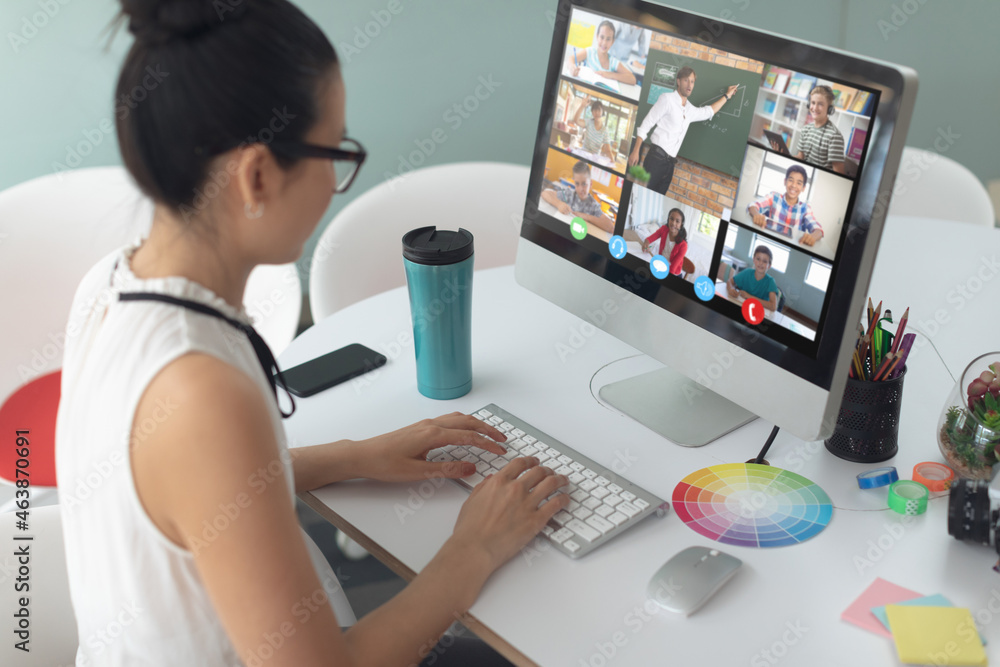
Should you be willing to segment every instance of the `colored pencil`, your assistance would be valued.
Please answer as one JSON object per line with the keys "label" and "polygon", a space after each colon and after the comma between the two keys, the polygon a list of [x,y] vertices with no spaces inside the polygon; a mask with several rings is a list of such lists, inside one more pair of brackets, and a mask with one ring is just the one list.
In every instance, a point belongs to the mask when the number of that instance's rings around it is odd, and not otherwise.
{"label": "colored pencil", "polygon": [[891,350],[894,354],[898,349],[903,337],[904,332],[908,321],[909,306],[904,313],[900,321],[893,341],[893,345]]}
{"label": "colored pencil", "polygon": [[900,351],[888,373],[886,379],[895,379],[901,375],[915,338],[915,334],[906,334],[906,340],[901,344]]}
{"label": "colored pencil", "polygon": [[872,377],[872,381],[878,381],[884,378],[888,370],[891,366],[896,355],[889,351],[885,356],[882,362]]}

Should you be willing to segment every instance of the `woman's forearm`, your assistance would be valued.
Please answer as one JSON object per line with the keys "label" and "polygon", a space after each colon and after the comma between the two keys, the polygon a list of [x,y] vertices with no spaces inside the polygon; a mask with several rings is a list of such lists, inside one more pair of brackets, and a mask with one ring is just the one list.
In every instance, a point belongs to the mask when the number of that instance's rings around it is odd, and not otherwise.
{"label": "woman's forearm", "polygon": [[296,493],[312,490],[336,482],[364,477],[363,473],[362,456],[363,452],[360,443],[348,439],[335,442],[306,447],[293,448],[289,450],[292,461]]}

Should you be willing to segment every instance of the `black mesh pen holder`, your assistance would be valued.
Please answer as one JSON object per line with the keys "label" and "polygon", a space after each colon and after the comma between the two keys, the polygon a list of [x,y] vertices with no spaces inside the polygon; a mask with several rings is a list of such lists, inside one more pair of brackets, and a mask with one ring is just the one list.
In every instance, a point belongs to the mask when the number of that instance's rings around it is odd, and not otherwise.
{"label": "black mesh pen holder", "polygon": [[865,381],[848,378],[833,435],[825,441],[826,448],[835,455],[846,460],[864,463],[880,462],[893,457],[898,451],[898,429],[904,377],[906,372],[905,366],[898,378],[886,381]]}

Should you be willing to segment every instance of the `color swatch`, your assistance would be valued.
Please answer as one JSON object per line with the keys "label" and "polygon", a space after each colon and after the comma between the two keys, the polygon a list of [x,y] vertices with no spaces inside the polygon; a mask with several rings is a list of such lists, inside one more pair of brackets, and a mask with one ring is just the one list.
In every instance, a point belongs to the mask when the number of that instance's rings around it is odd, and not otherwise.
{"label": "color swatch", "polygon": [[830,521],[833,509],[830,498],[817,484],[800,475],[767,465],[738,463],[717,465],[701,469],[687,476],[675,487],[672,498],[674,510],[689,527],[705,537],[727,544],[752,547],[776,547],[800,543],[818,534]]}

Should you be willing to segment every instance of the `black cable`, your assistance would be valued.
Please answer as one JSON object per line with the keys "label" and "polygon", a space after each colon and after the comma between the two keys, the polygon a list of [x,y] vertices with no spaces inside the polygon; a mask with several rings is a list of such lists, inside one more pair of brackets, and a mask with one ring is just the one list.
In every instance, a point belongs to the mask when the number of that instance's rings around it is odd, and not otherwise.
{"label": "black cable", "polygon": [[764,457],[775,439],[780,427],[775,425],[772,430],[762,449],[754,461],[754,463],[760,464],[764,464]]}

